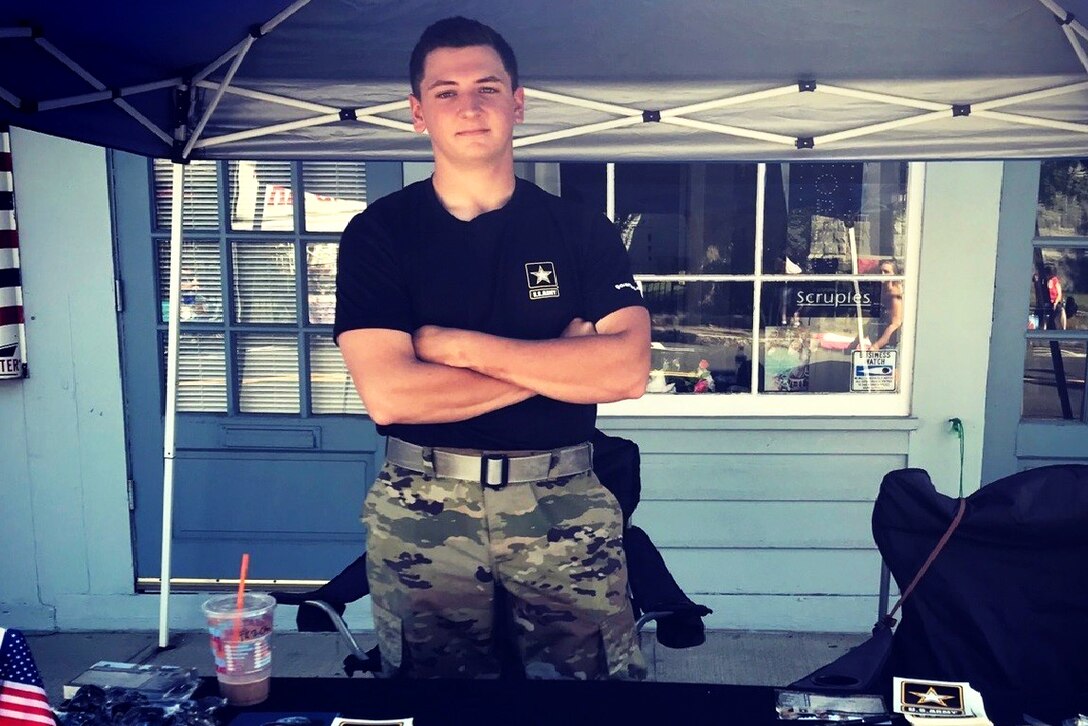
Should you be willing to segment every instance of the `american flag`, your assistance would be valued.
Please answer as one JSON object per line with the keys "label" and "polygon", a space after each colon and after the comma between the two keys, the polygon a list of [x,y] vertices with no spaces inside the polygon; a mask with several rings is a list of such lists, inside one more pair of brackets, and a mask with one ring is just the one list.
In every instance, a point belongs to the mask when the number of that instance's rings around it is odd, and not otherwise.
{"label": "american flag", "polygon": [[29,726],[36,724],[55,726],[56,722],[47,700],[42,680],[24,636],[17,630],[5,630],[0,627],[0,726]]}
{"label": "american flag", "polygon": [[20,267],[19,242],[15,214],[13,168],[8,126],[0,124],[0,379],[21,378],[27,376],[25,329]]}

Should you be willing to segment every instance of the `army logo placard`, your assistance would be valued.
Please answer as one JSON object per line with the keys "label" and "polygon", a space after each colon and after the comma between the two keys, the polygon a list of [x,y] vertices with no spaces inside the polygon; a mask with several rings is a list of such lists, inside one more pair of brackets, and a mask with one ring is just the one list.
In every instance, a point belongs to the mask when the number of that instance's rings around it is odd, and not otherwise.
{"label": "army logo placard", "polygon": [[952,682],[930,681],[917,681],[903,679],[898,682],[899,691],[898,695],[902,713],[932,716],[968,716],[965,704],[963,684]]}
{"label": "army logo placard", "polygon": [[525,264],[529,298],[533,300],[548,298],[554,298],[559,296],[559,287],[554,262],[532,262]]}

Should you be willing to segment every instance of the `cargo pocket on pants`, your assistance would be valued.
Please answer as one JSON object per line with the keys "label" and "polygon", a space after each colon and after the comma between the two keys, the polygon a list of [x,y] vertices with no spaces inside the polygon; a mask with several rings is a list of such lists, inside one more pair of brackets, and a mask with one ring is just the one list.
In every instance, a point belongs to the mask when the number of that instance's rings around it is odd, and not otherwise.
{"label": "cargo pocket on pants", "polygon": [[600,624],[601,645],[608,673],[601,676],[613,680],[643,680],[647,674],[647,667],[641,651],[639,637],[633,621],[630,609],[607,616]]}
{"label": "cargo pocket on pants", "polygon": [[398,675],[402,668],[403,662],[403,645],[404,639],[402,622],[399,617],[377,604],[372,602],[372,615],[378,640],[382,663],[382,676],[391,677]]}

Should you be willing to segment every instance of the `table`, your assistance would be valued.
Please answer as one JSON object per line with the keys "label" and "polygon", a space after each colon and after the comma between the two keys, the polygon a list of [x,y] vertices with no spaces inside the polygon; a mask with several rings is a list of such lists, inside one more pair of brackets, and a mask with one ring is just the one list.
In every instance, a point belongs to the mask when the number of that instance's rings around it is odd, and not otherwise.
{"label": "table", "polygon": [[[272,678],[270,698],[262,704],[245,708],[228,707],[220,713],[222,724],[229,724],[234,716],[245,711],[274,712],[335,712],[348,717],[380,719],[414,717],[414,726],[778,726],[788,723],[776,719],[774,687],[684,683],[460,680],[388,680],[368,678]],[[1079,712],[1088,711],[1088,692],[1016,699],[1017,703],[987,702],[988,714],[997,726],[1013,726],[1023,723],[1018,716],[1025,711],[1053,726]],[[218,694],[215,678],[205,678],[195,697]]]}
{"label": "table", "polygon": [[[223,725],[243,711],[282,712],[338,712],[344,716],[378,719],[414,717],[414,726],[669,726],[680,725],[781,726],[774,711],[774,689],[770,687],[665,683],[538,681],[383,680],[368,678],[272,678],[270,698],[257,706],[224,709],[220,714]],[[196,696],[217,694],[215,679],[205,679]]]}

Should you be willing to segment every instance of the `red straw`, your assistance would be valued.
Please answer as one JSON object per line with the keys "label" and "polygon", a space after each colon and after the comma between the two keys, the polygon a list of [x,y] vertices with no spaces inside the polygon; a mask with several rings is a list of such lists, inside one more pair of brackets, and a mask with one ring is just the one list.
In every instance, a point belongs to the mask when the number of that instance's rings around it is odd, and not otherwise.
{"label": "red straw", "polygon": [[245,585],[249,563],[249,553],[243,553],[241,561],[240,573],[237,594],[235,624],[233,638],[236,643],[239,640],[242,621],[241,611],[243,611],[245,591]]}
{"label": "red straw", "polygon": [[249,553],[243,553],[241,561],[241,566],[237,594],[237,609],[239,610],[243,609],[244,601],[245,585],[249,563]]}

